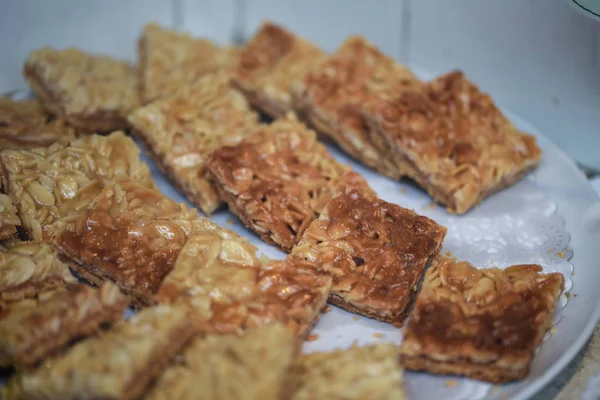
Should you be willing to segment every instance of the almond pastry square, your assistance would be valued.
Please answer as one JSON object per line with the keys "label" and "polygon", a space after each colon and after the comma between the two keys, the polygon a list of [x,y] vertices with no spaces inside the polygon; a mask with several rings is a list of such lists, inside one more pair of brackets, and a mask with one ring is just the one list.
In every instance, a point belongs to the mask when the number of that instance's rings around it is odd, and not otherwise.
{"label": "almond pastry square", "polygon": [[72,142],[67,146],[56,144],[49,147],[26,150],[0,150],[0,164],[6,168],[0,169],[0,179],[3,183],[4,189],[16,207],[25,233],[29,239],[36,241],[49,241],[57,229],[55,222],[68,212],[70,208],[84,208],[87,198],[83,196],[76,196],[79,190],[98,179],[131,179],[146,187],[155,187],[149,169],[139,158],[139,150],[135,143],[122,132],[116,132],[106,136],[92,135],[83,137]]}
{"label": "almond pastry square", "polygon": [[316,130],[332,139],[346,152],[360,162],[392,178],[399,178],[400,175],[392,160],[382,154],[371,141],[369,133],[361,115],[362,108],[370,102],[380,88],[389,86],[397,82],[419,82],[412,72],[384,54],[372,44],[363,38],[354,36],[347,39],[336,52],[312,71],[300,82],[293,86],[294,101],[299,112]]}
{"label": "almond pastry square", "polygon": [[133,112],[129,117],[129,121],[133,127],[137,136],[144,141],[158,163],[169,177],[186,195],[188,199],[206,214],[212,214],[222,202],[213,186],[208,180],[206,165],[207,156],[214,150],[223,145],[238,145],[247,132],[258,125],[258,115],[250,107],[241,93],[231,87],[228,74],[223,71],[208,74],[170,97],[156,101]]}
{"label": "almond pastry square", "polygon": [[17,214],[17,210],[11,200],[9,196],[0,193],[0,240],[5,240],[10,238],[16,235],[18,226],[21,226],[21,221]]}
{"label": "almond pastry square", "polygon": [[224,229],[194,233],[181,251],[173,270],[165,279],[157,295],[158,302],[182,304],[189,310],[191,318],[202,331],[224,334],[242,334],[249,329],[279,321],[302,339],[308,334],[326,303],[331,283],[331,277],[301,269],[286,261],[277,261],[257,258],[255,254],[257,249],[246,240]]}
{"label": "almond pastry square", "polygon": [[195,333],[183,310],[163,305],[147,309],[127,320],[120,321],[107,331],[78,343],[62,355],[48,360],[38,368],[30,372],[13,376],[2,389],[3,399],[91,399],[130,400],[140,398],[162,371]]}
{"label": "almond pastry square", "polygon": [[98,289],[82,284],[72,285],[65,290],[55,293],[47,298],[16,303],[10,307],[0,320],[0,365],[5,367],[11,365],[20,370],[33,367],[44,359],[57,353],[72,341],[96,333],[101,325],[115,321],[121,318],[128,303],[127,299],[115,285],[108,283]]}
{"label": "almond pastry square", "polygon": [[196,338],[185,350],[181,362],[175,363],[166,369],[146,398],[150,400],[187,399],[268,400],[288,399],[293,387],[288,380],[295,356],[295,338],[288,329],[277,323],[250,330],[242,337],[227,335],[209,335],[204,338]]}
{"label": "almond pastry square", "polygon": [[62,288],[69,284],[76,282],[69,269],[59,258],[55,250],[49,245],[37,243],[13,241],[12,243],[4,243],[3,249],[0,250],[0,309],[17,301],[38,297],[40,294]]}
{"label": "almond pastry square", "polygon": [[76,138],[76,130],[64,121],[49,115],[43,110],[37,100],[13,100],[9,98],[0,97],[0,149],[26,149],[38,147],[47,147],[54,143],[66,144]]}
{"label": "almond pastry square", "polygon": [[58,223],[61,228],[54,241],[55,246],[70,263],[79,276],[96,285],[100,285],[105,281],[113,281],[131,298],[134,306],[139,308],[154,303],[154,295],[163,279],[172,269],[179,253],[190,235],[196,231],[217,229],[215,225],[183,204],[179,204],[160,193],[131,181],[99,183],[94,190],[95,196],[87,203],[86,208],[81,208],[65,215]]}
{"label": "almond pastry square", "polygon": [[228,205],[230,210],[249,228],[256,232],[265,242],[276,245],[288,253],[306,228],[318,215],[336,187],[341,183],[363,187],[369,187],[357,174],[346,175],[350,170],[336,161],[323,145],[317,139],[315,133],[307,128],[291,114],[287,118],[276,120],[273,124],[260,126],[239,145],[221,147],[214,152],[208,162],[208,167],[220,196]]}
{"label": "almond pastry square", "polygon": [[417,286],[426,267],[441,249],[447,229],[432,220],[409,210],[354,189],[332,199],[320,215],[306,230],[300,242],[292,251],[291,255],[301,267],[328,273],[333,279],[329,302],[350,311],[397,325],[402,325],[417,291]]}
{"label": "almond pastry square", "polygon": [[142,100],[145,104],[160,98],[172,95],[180,88],[191,84],[205,74],[227,68],[236,62],[239,50],[233,47],[220,47],[208,40],[195,38],[185,33],[163,28],[154,22],[145,26],[138,43],[138,58]]}
{"label": "almond pastry square", "polygon": [[514,265],[503,270],[496,268],[478,270],[469,263],[440,256],[433,262],[426,275],[405,333],[400,351],[404,367],[413,370],[422,370],[437,374],[454,374],[496,383],[526,378],[537,346],[541,343],[546,330],[552,325],[552,317],[558,298],[565,287],[563,275],[556,273],[542,274],[542,268],[537,265]]}
{"label": "almond pastry square", "polygon": [[459,71],[454,71],[427,83],[424,88],[404,87],[390,87],[392,93],[380,95],[380,100],[369,103],[365,108],[365,119],[374,136],[379,136],[383,147],[390,149],[399,170],[419,184],[438,202],[445,205],[450,213],[463,214],[487,196],[515,182],[540,163],[541,153],[534,137],[520,132],[501,112],[488,94],[482,92]]}
{"label": "almond pastry square", "polygon": [[24,64],[23,73],[39,101],[48,112],[76,127],[91,132],[107,132],[127,128],[126,115],[139,104],[138,91],[138,82],[134,68],[125,62],[101,55],[88,54],[75,48],[61,50],[45,47],[30,53]]}
{"label": "almond pastry square", "polygon": [[247,97],[249,102],[274,118],[281,117],[294,110],[291,94],[291,87],[294,82],[303,79],[307,72],[325,58],[324,53],[312,43],[295,35],[284,28],[267,21],[261,27],[242,52],[233,72],[233,82]]}
{"label": "almond pastry square", "polygon": [[296,379],[299,383],[298,388],[291,398],[295,400],[322,399],[339,400],[367,399],[378,400],[405,400],[403,371],[398,360],[398,349],[395,345],[382,343],[369,346],[335,350],[329,353],[313,353],[302,356],[295,371]]}

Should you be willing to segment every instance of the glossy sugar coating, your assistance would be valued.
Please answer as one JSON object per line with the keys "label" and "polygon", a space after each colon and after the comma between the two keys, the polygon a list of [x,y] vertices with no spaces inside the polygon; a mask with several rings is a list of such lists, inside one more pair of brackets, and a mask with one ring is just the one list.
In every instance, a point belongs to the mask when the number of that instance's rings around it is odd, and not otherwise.
{"label": "glossy sugar coating", "polygon": [[564,287],[564,277],[557,273],[543,274],[539,265],[514,265],[503,270],[496,268],[478,270],[469,263],[440,256],[434,262],[427,272],[407,328],[400,351],[405,368],[441,374],[456,374],[494,382],[504,382],[525,377],[536,349],[551,324],[553,312],[558,298]]}

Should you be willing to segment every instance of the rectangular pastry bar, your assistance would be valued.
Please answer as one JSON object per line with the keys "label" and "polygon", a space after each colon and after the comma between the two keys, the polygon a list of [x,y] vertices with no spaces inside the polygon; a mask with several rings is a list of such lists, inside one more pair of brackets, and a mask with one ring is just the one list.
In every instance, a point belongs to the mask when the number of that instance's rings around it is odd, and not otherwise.
{"label": "rectangular pastry bar", "polygon": [[197,39],[185,33],[163,28],[154,22],[145,26],[138,43],[138,59],[141,88],[141,96],[144,104],[173,94],[180,88],[191,84],[205,74],[222,69],[226,69],[237,60],[238,49],[229,47],[220,47],[205,39]]}
{"label": "rectangular pastry bar", "polygon": [[258,115],[250,107],[241,93],[231,87],[228,74],[224,71],[205,75],[189,86],[184,87],[174,95],[151,103],[134,111],[128,118],[137,136],[143,140],[161,167],[173,182],[185,193],[189,200],[206,214],[210,214],[217,209],[221,202],[213,186],[208,180],[206,168],[206,158],[215,149],[224,145],[238,145],[247,132],[258,125]]}
{"label": "rectangular pastry bar", "polygon": [[105,56],[88,54],[75,48],[61,50],[45,47],[30,53],[24,64],[23,73],[39,101],[47,111],[74,126],[92,132],[107,132],[127,128],[126,115],[139,104],[138,91],[138,83],[134,68],[124,62]]}
{"label": "rectangular pastry bar", "polygon": [[6,243],[5,249],[0,250],[0,309],[15,302],[25,299],[36,298],[42,293],[54,290],[76,282],[69,269],[59,258],[57,253],[50,245],[30,242],[22,242],[14,241],[10,243]]}
{"label": "rectangular pastry bar", "polygon": [[398,169],[422,186],[435,200],[447,207],[449,212],[463,214],[487,196],[515,182],[540,162],[541,151],[536,144],[535,137],[521,133],[503,114],[494,103],[490,96],[482,92],[458,70],[435,79],[419,89],[409,86],[404,88],[390,87],[380,96],[380,100],[365,105],[365,119],[374,136],[379,136],[382,148],[390,149]]}
{"label": "rectangular pastry bar", "polygon": [[83,284],[68,286],[68,290],[57,292],[47,298],[36,301],[27,301],[15,303],[0,320],[0,366],[7,366],[11,365],[20,370],[33,367],[42,360],[56,353],[75,339],[87,336],[97,332],[102,324],[112,322],[121,318],[128,303],[127,299],[114,284],[106,283],[99,289]]}
{"label": "rectangular pastry bar", "polygon": [[398,350],[396,346],[382,343],[370,346],[341,349],[328,353],[315,353],[304,355],[300,358],[294,381],[299,381],[298,389],[291,398],[295,400],[324,399],[335,400],[369,399],[374,400],[402,400],[406,398],[404,391],[403,371],[398,361]]}
{"label": "rectangular pastry bar", "polygon": [[256,258],[256,248],[242,238],[227,230],[217,229],[213,231],[201,232],[191,236],[182,250],[173,270],[165,279],[157,295],[158,302],[184,304],[190,312],[190,316],[202,331],[232,334],[241,334],[249,329],[276,321],[280,321],[299,337],[304,338],[313,326],[326,302],[331,282],[330,277],[301,269],[285,261],[261,260]]}
{"label": "rectangular pastry bar", "polygon": [[441,249],[446,229],[427,217],[421,216],[412,211],[356,190],[351,190],[332,199],[326,206],[320,216],[306,230],[302,238],[291,254],[297,265],[330,274],[333,280],[329,301],[349,311],[399,325],[405,318],[417,290],[417,286],[426,267]]}
{"label": "rectangular pastry bar", "polygon": [[381,52],[372,44],[360,37],[349,37],[335,53],[322,63],[293,88],[294,101],[300,115],[304,116],[316,130],[328,136],[350,155],[366,165],[392,178],[399,178],[401,175],[391,159],[381,152],[371,141],[370,136],[361,116],[361,109],[371,101],[374,94],[380,87],[385,87],[401,82],[408,84],[419,81],[409,70]]}
{"label": "rectangular pastry bar", "polygon": [[309,224],[314,220],[339,184],[343,182],[348,186],[369,187],[356,173],[345,177],[350,168],[340,165],[317,139],[315,134],[301,123],[291,114],[285,119],[279,119],[269,125],[260,126],[239,145],[221,147],[214,152],[208,162],[208,167],[220,196],[228,205],[231,212],[238,216],[245,225],[257,233],[265,242],[276,245],[288,253]]}
{"label": "rectangular pastry bar", "polygon": [[98,193],[88,204],[87,208],[79,210],[67,215],[58,222],[61,228],[54,241],[55,246],[71,263],[71,267],[83,278],[97,285],[107,280],[116,282],[123,291],[132,298],[134,305],[138,307],[154,303],[153,296],[165,276],[171,271],[178,256],[189,235],[198,230],[211,230],[217,228],[209,220],[199,217],[197,212],[166,197],[161,193],[130,181],[122,181],[118,183],[109,182],[99,185]]}
{"label": "rectangular pastry bar", "polygon": [[288,381],[289,373],[294,361],[296,340],[290,331],[277,322],[253,329],[242,337],[227,335],[209,335],[204,338],[197,338],[186,348],[181,362],[175,363],[166,369],[146,398],[150,400],[186,399],[237,400],[273,400],[288,399],[293,385]]}
{"label": "rectangular pastry bar", "polygon": [[252,104],[274,118],[281,117],[294,109],[292,102],[291,89],[293,82],[303,79],[307,72],[324,59],[324,53],[314,45],[306,40],[296,36],[282,27],[266,21],[261,27],[242,52],[233,72],[233,82],[246,96]]}
{"label": "rectangular pastry bar", "polygon": [[120,321],[111,329],[77,344],[64,354],[48,361],[32,372],[14,376],[2,389],[3,398],[7,400],[26,399],[88,399],[129,400],[139,398],[153,381],[190,339],[195,332],[187,319],[186,313],[182,310],[167,306],[158,306],[147,309],[127,320]]}
{"label": "rectangular pastry bar", "polygon": [[146,187],[155,187],[149,169],[139,158],[139,150],[135,143],[122,132],[115,132],[107,136],[89,135],[71,142],[66,146],[57,143],[49,147],[26,150],[0,150],[0,165],[4,164],[5,168],[0,170],[0,176],[6,192],[16,207],[22,222],[24,232],[31,240],[46,241],[51,239],[56,229],[55,222],[72,208],[84,208],[86,199],[76,193],[96,179],[131,179]]}
{"label": "rectangular pastry bar", "polygon": [[0,97],[0,149],[17,149],[41,147],[49,146],[54,143],[59,143],[66,144],[70,141],[75,139],[76,130],[64,121],[49,115],[43,110],[37,100],[13,100],[9,98]]}
{"label": "rectangular pastry bar", "polygon": [[[8,239],[16,235],[17,231],[17,227],[21,225],[21,221],[17,213],[17,209],[12,202],[9,196],[0,193],[0,240]],[[0,183],[0,190],[2,186]]]}
{"label": "rectangular pastry bar", "polygon": [[437,374],[452,374],[499,383],[526,377],[536,348],[541,342],[546,331],[552,325],[552,317],[558,298],[564,287],[564,277],[559,273],[542,274],[542,268],[537,265],[515,265],[502,270],[495,268],[478,270],[467,262],[461,262],[445,257],[438,257],[427,272],[404,336],[400,351],[404,367],[413,370],[422,370]]}

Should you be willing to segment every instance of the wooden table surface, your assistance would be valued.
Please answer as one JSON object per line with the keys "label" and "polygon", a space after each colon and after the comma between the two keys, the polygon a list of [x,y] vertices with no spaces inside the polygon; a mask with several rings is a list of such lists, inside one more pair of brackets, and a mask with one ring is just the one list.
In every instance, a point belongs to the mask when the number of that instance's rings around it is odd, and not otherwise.
{"label": "wooden table surface", "polygon": [[[579,400],[585,390],[590,379],[594,376],[600,374],[600,325],[598,325],[591,339],[582,350],[566,368],[548,385],[539,393],[531,399],[533,400]],[[597,398],[600,399],[600,392]]]}

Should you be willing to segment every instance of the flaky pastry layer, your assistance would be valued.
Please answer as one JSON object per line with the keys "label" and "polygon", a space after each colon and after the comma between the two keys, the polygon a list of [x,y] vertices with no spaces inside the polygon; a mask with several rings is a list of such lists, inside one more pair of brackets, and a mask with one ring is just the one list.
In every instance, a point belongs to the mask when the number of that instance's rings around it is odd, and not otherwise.
{"label": "flaky pastry layer", "polygon": [[298,389],[291,398],[295,400],[321,399],[342,400],[364,399],[381,400],[405,400],[403,371],[398,361],[398,350],[396,346],[389,344],[376,344],[376,345],[335,350],[329,353],[316,353],[304,355],[299,359],[299,367],[295,370],[299,382]]}
{"label": "flaky pastry layer", "polygon": [[135,110],[128,118],[137,135],[146,143],[154,157],[173,182],[185,193],[188,198],[206,214],[210,214],[218,208],[221,202],[216,191],[208,179],[206,165],[208,155],[220,146],[239,144],[249,130],[258,126],[258,116],[249,106],[242,94],[230,86],[228,73],[223,71],[208,74],[189,86],[184,87],[174,95]]}
{"label": "flaky pastry layer", "polygon": [[45,399],[49,398],[72,399],[92,398],[99,399],[135,399],[142,395],[152,381],[182,348],[195,332],[188,321],[185,312],[176,308],[163,305],[147,309],[125,321],[120,321],[111,329],[75,345],[63,355],[49,360],[34,371],[13,377],[2,389],[3,399]]}
{"label": "flaky pastry layer", "polygon": [[534,137],[520,132],[502,113],[488,94],[482,92],[459,71],[454,71],[440,77],[418,88],[411,86],[391,86],[380,91],[379,100],[366,104],[364,112],[365,120],[382,148],[391,149],[392,156],[399,170],[422,186],[435,200],[445,205],[450,212],[461,214],[466,212],[488,195],[512,184],[540,162],[541,152]]}
{"label": "flaky pastry layer", "polygon": [[117,283],[125,293],[129,295],[137,307],[154,303],[153,295],[158,289],[163,279],[172,269],[179,253],[190,235],[196,231],[216,229],[216,226],[183,204],[178,204],[157,191],[140,185],[131,181],[97,183],[96,194],[89,202],[87,207],[66,215],[59,221],[61,228],[54,242],[61,254],[71,262],[73,267],[81,277],[95,284],[108,280]]}
{"label": "flaky pastry layer", "polygon": [[233,83],[242,90],[252,104],[274,118],[282,117],[294,109],[291,93],[291,88],[295,81],[300,80],[325,57],[323,52],[310,42],[295,35],[284,28],[269,22],[265,22],[241,53],[233,72]]}
{"label": "flaky pastry layer", "polygon": [[53,355],[74,340],[97,332],[101,324],[111,322],[121,318],[128,301],[115,285],[108,283],[98,289],[83,284],[71,285],[67,290],[56,293],[48,298],[30,301],[25,301],[13,304],[7,312],[0,320],[0,366],[6,366],[11,365],[20,370],[33,367],[42,360]]}
{"label": "flaky pastry layer", "polygon": [[0,163],[6,167],[0,170],[0,177],[5,183],[5,190],[17,208],[25,234],[33,241],[49,241],[58,229],[56,222],[65,214],[85,207],[91,196],[79,191],[99,179],[117,180],[131,179],[147,187],[155,187],[149,169],[139,158],[139,150],[135,143],[122,132],[115,132],[107,136],[92,135],[83,137],[66,145],[55,144],[49,147],[26,150],[0,150]]}
{"label": "flaky pastry layer", "polygon": [[404,336],[400,351],[405,368],[441,373],[462,375],[497,383],[505,382],[526,377],[536,349],[552,322],[552,315],[558,298],[564,287],[564,277],[559,273],[542,274],[542,268],[537,265],[514,265],[503,270],[496,268],[478,270],[467,262],[439,256],[427,272]]}
{"label": "flaky pastry layer", "polygon": [[0,97],[0,149],[25,149],[49,146],[54,143],[66,144],[70,141],[75,139],[76,129],[68,125],[64,120],[56,118],[47,114],[42,108],[37,100],[13,100],[9,98]]}
{"label": "flaky pastry layer", "polygon": [[365,194],[358,190],[351,190],[334,198],[328,203],[319,217],[306,230],[298,245],[293,248],[291,257],[298,260],[297,265],[330,274],[333,280],[329,301],[350,311],[398,325],[403,323],[417,290],[417,286],[427,265],[439,253],[447,229],[434,221],[415,212],[381,200],[369,193]]}
{"label": "flaky pastry layer", "polygon": [[208,167],[220,196],[228,205],[231,211],[238,216],[245,225],[256,232],[265,242],[277,245],[288,253],[306,228],[317,216],[340,183],[365,187],[369,187],[358,175],[346,176],[350,170],[336,161],[322,144],[317,141],[316,135],[302,124],[291,114],[285,119],[280,119],[269,125],[259,127],[238,145],[221,147],[214,152],[209,160]]}
{"label": "flaky pastry layer", "polygon": [[220,47],[208,40],[195,38],[185,33],[167,29],[155,23],[150,23],[145,26],[138,43],[138,57],[142,99],[145,104],[163,97],[167,97],[172,95],[181,88],[191,84],[204,75],[219,70],[225,70],[237,60],[238,49],[231,47]]}
{"label": "flaky pastry layer", "polygon": [[31,242],[15,242],[0,252],[0,306],[8,306],[17,301],[34,298],[45,292],[51,291],[65,286],[76,281],[65,264],[59,258],[57,253],[50,245]]}
{"label": "flaky pastry layer", "polygon": [[226,335],[209,335],[203,338],[197,338],[185,350],[182,361],[174,364],[167,368],[146,398],[150,400],[185,399],[273,400],[277,400],[289,398],[288,394],[293,388],[287,378],[294,359],[296,341],[291,332],[280,324],[274,323],[251,330],[242,337]]}
{"label": "flaky pastry layer", "polygon": [[368,166],[392,178],[397,178],[401,176],[393,162],[386,153],[381,151],[371,142],[368,130],[362,119],[361,111],[374,97],[379,88],[390,86],[398,82],[418,81],[411,71],[384,54],[372,44],[361,37],[352,36],[347,39],[334,54],[312,71],[293,88],[294,102],[299,111],[315,129],[331,138],[351,156]]}
{"label": "flaky pastry layer", "polygon": [[137,78],[134,69],[126,63],[106,56],[89,54],[74,48],[59,50],[47,47],[30,52],[24,64],[23,73],[44,108],[52,114],[67,121],[72,125],[91,132],[108,132],[127,128],[126,115],[139,104]]}
{"label": "flaky pastry layer", "polygon": [[211,232],[206,231],[192,235],[182,250],[173,270],[165,279],[157,295],[158,302],[184,304],[190,312],[190,316],[202,331],[233,334],[242,334],[249,329],[268,324],[274,321],[280,321],[299,337],[305,337],[311,329],[326,302],[332,278],[301,269],[285,261],[260,260],[255,256],[256,248],[248,243],[246,239],[224,229],[218,229]]}

